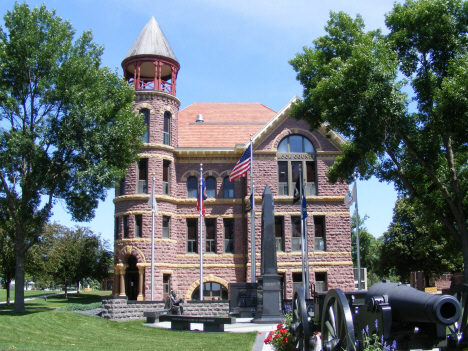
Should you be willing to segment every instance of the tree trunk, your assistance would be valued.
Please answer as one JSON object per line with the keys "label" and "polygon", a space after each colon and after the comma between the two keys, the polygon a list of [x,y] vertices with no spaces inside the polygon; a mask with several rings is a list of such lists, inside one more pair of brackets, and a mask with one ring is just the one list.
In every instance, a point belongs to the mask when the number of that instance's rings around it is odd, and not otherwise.
{"label": "tree trunk", "polygon": [[17,240],[15,243],[15,257],[16,261],[15,270],[15,288],[14,311],[17,312],[25,312],[24,299],[24,289],[25,269],[24,265],[25,261],[25,256],[23,252],[22,254],[22,250],[23,244],[20,245]]}
{"label": "tree trunk", "polygon": [[6,298],[7,306],[10,306],[10,288],[11,280],[8,280],[6,286]]}
{"label": "tree trunk", "polygon": [[64,279],[65,287],[65,299],[67,299],[68,298],[67,293],[68,292],[67,287],[67,281],[68,280]]}
{"label": "tree trunk", "polygon": [[464,279],[463,283],[466,284],[468,283],[468,235],[462,231],[462,244],[463,260],[464,266],[463,264],[464,270]]}

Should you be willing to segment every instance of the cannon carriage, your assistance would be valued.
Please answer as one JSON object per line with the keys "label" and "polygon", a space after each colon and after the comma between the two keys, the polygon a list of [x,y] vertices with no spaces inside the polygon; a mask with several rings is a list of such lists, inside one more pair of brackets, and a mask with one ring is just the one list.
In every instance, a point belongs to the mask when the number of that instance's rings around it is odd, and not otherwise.
{"label": "cannon carriage", "polygon": [[463,285],[445,295],[435,295],[419,291],[406,285],[387,282],[382,282],[373,285],[369,290],[345,292],[339,289],[333,289],[325,293],[313,292],[314,304],[314,312],[308,314],[302,289],[299,285],[294,291],[292,311],[293,315],[290,331],[297,341],[296,350],[306,351],[311,350],[310,337],[314,332],[321,332],[322,351],[360,351],[364,349],[364,335],[375,335],[389,345],[396,345],[396,350],[425,349],[462,350],[468,347],[468,336],[464,338],[466,331],[467,310],[462,314],[462,306],[466,301],[468,286]]}

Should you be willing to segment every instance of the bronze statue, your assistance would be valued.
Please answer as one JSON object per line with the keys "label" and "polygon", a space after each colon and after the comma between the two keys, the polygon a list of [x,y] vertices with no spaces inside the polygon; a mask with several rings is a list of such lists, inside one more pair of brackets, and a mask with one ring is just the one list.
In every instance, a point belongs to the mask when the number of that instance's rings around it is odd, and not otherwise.
{"label": "bronze statue", "polygon": [[171,294],[167,297],[165,305],[165,309],[169,310],[167,314],[178,315],[183,315],[183,308],[182,304],[186,303],[185,302],[185,299],[181,298],[177,299],[177,291],[173,290]]}

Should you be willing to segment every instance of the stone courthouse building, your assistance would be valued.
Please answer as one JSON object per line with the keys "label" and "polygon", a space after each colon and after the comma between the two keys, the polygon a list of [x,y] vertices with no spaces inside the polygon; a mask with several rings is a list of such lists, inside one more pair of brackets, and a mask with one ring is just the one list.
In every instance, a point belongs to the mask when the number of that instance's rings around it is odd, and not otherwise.
{"label": "stone courthouse building", "polygon": [[[172,290],[177,290],[181,296],[191,301],[198,298],[200,281],[199,240],[199,214],[197,210],[197,185],[200,177],[204,178],[207,190],[206,211],[203,221],[204,230],[203,281],[205,299],[228,299],[228,283],[251,282],[250,229],[250,214],[244,214],[250,191],[250,176],[238,178],[231,183],[228,178],[233,168],[249,144],[251,136],[253,141],[253,177],[255,185],[255,228],[257,277],[260,273],[261,195],[268,184],[274,196],[274,208],[278,271],[281,278],[283,298],[292,299],[293,284],[300,284],[302,280],[300,221],[300,203],[293,204],[293,194],[300,164],[304,172],[308,218],[307,223],[310,282],[319,290],[334,288],[349,290],[354,288],[351,248],[349,209],[342,203],[348,188],[346,184],[329,184],[326,178],[327,169],[341,152],[341,145],[345,140],[338,134],[327,134],[325,129],[310,131],[307,122],[292,119],[288,115],[292,104],[300,98],[294,96],[278,113],[260,103],[194,103],[181,110],[176,90],[180,64],[157,23],[153,17],[144,28],[122,62],[124,77],[135,89],[135,112],[141,114],[148,131],[142,138],[144,145],[139,154],[140,160],[129,168],[126,176],[115,189],[115,257],[114,296],[127,296],[129,300],[151,300],[151,250],[152,214],[148,202],[152,189],[152,177],[154,182],[158,213],[155,217],[154,300],[162,300]],[[199,173],[203,163],[203,174]]]}

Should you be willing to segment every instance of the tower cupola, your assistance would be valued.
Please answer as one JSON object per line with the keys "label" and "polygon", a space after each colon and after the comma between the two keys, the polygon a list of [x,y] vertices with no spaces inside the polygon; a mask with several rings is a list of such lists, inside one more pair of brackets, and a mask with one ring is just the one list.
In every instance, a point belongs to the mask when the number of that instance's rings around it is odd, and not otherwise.
{"label": "tower cupola", "polygon": [[177,76],[180,66],[167,40],[153,16],[148,23],[147,23],[122,62],[122,66],[125,79],[138,91],[144,90],[161,91],[176,96],[176,82]]}

